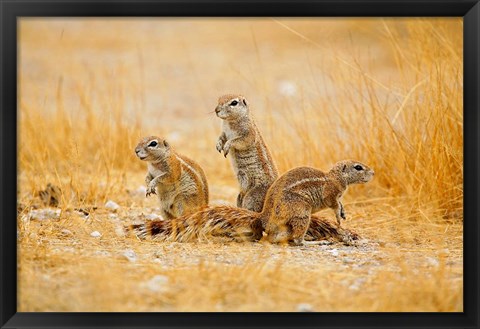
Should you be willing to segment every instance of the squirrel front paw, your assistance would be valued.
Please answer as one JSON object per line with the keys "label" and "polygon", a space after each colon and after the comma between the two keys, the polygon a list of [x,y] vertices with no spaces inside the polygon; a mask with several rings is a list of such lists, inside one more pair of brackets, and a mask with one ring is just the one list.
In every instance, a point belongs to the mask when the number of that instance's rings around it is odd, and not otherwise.
{"label": "squirrel front paw", "polygon": [[224,145],[223,147],[224,157],[228,157],[227,156],[231,147],[231,141],[227,141]]}
{"label": "squirrel front paw", "polygon": [[346,218],[343,208],[339,211],[341,212],[336,216],[337,222],[337,227],[340,227],[341,225],[342,218],[344,221]]}
{"label": "squirrel front paw", "polygon": [[223,142],[222,138],[219,138],[217,142],[216,147],[217,151],[220,152],[223,150],[224,144],[224,140]]}
{"label": "squirrel front paw", "polygon": [[156,194],[156,192],[155,185],[149,184],[149,186],[147,188],[146,193],[146,197],[150,196],[152,194]]}

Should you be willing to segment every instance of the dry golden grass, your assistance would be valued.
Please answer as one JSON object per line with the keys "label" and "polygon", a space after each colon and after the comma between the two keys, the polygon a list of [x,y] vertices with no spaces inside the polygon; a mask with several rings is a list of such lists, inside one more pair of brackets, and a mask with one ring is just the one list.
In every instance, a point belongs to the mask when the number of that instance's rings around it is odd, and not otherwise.
{"label": "dry golden grass", "polygon": [[[296,311],[304,308],[321,311],[463,311],[463,86],[462,19],[89,19],[22,19],[19,23],[19,204],[19,311]],[[152,134],[165,136],[178,151],[196,160],[204,169],[210,184],[211,200],[234,202],[237,186],[228,161],[215,151],[221,121],[212,114],[218,95],[233,92],[241,92],[249,99],[255,117],[281,172],[303,164],[326,170],[339,159],[354,158],[372,166],[377,174],[371,183],[350,188],[344,198],[348,219],[344,225],[357,231],[366,241],[355,247],[341,245],[290,247],[211,240],[195,243],[141,241],[118,233],[120,227],[155,211],[156,200],[134,192],[142,185],[146,165],[134,157],[133,148],[140,137]],[[40,204],[37,193],[49,183],[59,186],[62,191],[60,203],[61,216],[54,220],[28,220],[29,213]],[[74,208],[98,207],[86,218],[80,216]],[[115,214],[103,206],[110,199],[122,206]],[[122,254],[128,250],[137,256],[133,262]],[[94,230],[103,233],[99,239],[89,236]],[[322,214],[333,217],[329,210]]]}

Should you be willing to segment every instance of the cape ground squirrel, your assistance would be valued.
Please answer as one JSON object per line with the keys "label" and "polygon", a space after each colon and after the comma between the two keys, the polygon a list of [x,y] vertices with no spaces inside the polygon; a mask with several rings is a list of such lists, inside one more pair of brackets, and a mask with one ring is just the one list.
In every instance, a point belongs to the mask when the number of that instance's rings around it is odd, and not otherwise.
{"label": "cape ground squirrel", "polygon": [[[315,168],[305,167],[299,167],[291,170],[282,175],[271,187],[268,192],[265,201],[264,209],[260,215],[261,225],[265,231],[267,240],[271,242],[288,242],[295,245],[301,245],[310,223],[311,214],[328,207],[333,209],[339,226],[342,218],[345,219],[345,211],[340,199],[350,184],[366,183],[372,179],[374,171],[367,166],[357,161],[349,160],[339,161],[327,174]],[[256,236],[259,237],[259,231]]]}
{"label": "cape ground squirrel", "polygon": [[278,172],[270,153],[264,141],[249,112],[249,108],[246,98],[240,95],[225,95],[219,98],[217,106],[215,110],[217,116],[223,120],[222,125],[222,132],[215,147],[219,152],[223,152],[225,157],[229,154],[234,171],[240,186],[240,191],[237,198],[237,206],[243,208],[258,212],[262,210],[266,193],[271,184],[278,178]]}
{"label": "cape ground squirrel", "polygon": [[[144,223],[130,225],[129,229],[133,230],[138,237],[143,238],[147,236],[166,241],[188,242],[197,240],[202,237],[223,237],[240,241],[254,241],[255,234],[260,228],[255,226],[261,224],[259,217],[260,213],[255,212],[245,209],[229,206],[218,206],[214,207],[208,207],[198,212],[168,221],[155,220]],[[358,234],[350,230],[338,227],[327,220],[317,215],[312,215],[310,224],[306,233],[305,239],[310,241],[333,240],[341,242],[348,245],[354,244],[359,238]]]}
{"label": "cape ground squirrel", "polygon": [[156,136],[151,136],[141,139],[135,149],[135,153],[140,160],[147,161],[148,172],[145,181],[147,185],[146,197],[152,194],[157,194],[160,201],[161,213],[164,219],[172,219],[177,217],[195,212],[208,204],[208,186],[205,174],[201,167],[196,163],[190,159],[175,152],[166,140]]}
{"label": "cape ground squirrel", "polygon": [[273,183],[267,193],[263,209],[260,213],[244,209],[225,206],[207,208],[191,215],[179,218],[171,223],[155,221],[132,228],[143,233],[171,235],[176,240],[190,240],[192,236],[196,237],[201,232],[213,233],[213,235],[224,235],[248,237],[252,240],[258,240],[262,238],[263,231],[265,231],[267,240],[273,243],[288,242],[294,245],[299,245],[303,244],[306,233],[309,240],[330,236],[345,239],[340,235],[352,236],[349,232],[341,229],[339,225],[336,229],[326,221],[311,214],[327,207],[334,208],[338,223],[340,223],[340,218],[345,218],[344,208],[340,200],[342,195],[350,184],[370,182],[375,172],[367,166],[357,161],[347,160],[338,162],[327,174],[315,168],[303,167],[295,168],[284,174]]}

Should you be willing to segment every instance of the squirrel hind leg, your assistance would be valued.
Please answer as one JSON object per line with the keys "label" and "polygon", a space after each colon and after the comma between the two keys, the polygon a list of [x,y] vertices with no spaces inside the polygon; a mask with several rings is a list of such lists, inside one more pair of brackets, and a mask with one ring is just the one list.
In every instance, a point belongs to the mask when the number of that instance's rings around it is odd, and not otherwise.
{"label": "squirrel hind leg", "polygon": [[263,232],[264,230],[263,225],[261,219],[256,219],[251,223],[250,227],[252,232],[251,239],[254,241],[259,241],[263,236]]}
{"label": "squirrel hind leg", "polygon": [[310,223],[310,216],[308,215],[306,216],[292,217],[287,221],[286,225],[290,233],[289,243],[295,245],[304,245],[304,238]]}

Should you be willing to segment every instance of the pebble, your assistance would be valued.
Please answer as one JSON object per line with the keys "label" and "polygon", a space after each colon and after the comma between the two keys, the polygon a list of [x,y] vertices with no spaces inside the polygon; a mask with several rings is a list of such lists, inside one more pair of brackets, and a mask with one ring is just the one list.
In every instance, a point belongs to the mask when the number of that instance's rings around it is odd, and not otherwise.
{"label": "pebble", "polygon": [[333,256],[337,257],[339,254],[338,250],[336,249],[331,249],[333,250],[329,250],[327,251],[333,255],[331,256]]}
{"label": "pebble", "polygon": [[428,265],[435,267],[438,267],[440,263],[437,258],[427,257],[426,260]]}
{"label": "pebble", "polygon": [[47,208],[43,209],[33,210],[28,213],[27,216],[22,217],[23,222],[24,221],[33,220],[40,220],[57,219],[59,218],[61,213],[61,209],[56,209]]}
{"label": "pebble", "polygon": [[124,258],[131,262],[136,262],[137,258],[137,257],[136,253],[132,250],[131,249],[127,249],[120,255]]}
{"label": "pebble", "polygon": [[125,237],[126,235],[126,233],[123,227],[117,226],[115,229],[115,233],[117,236],[118,237]]}
{"label": "pebble", "polygon": [[108,200],[105,204],[105,208],[109,209],[113,211],[115,211],[119,209],[121,207],[118,204],[111,200]]}
{"label": "pebble", "polygon": [[92,231],[94,232],[91,232],[90,236],[93,237],[97,238],[102,236],[102,235],[101,233],[97,231]]}
{"label": "pebble", "polygon": [[343,257],[343,262],[344,264],[348,264],[355,263],[355,260],[354,259],[349,257],[345,257],[344,259]]}
{"label": "pebble", "polygon": [[300,312],[312,312],[314,311],[312,305],[311,305],[307,303],[301,303],[297,305],[297,311]]}
{"label": "pebble", "polygon": [[159,215],[153,213],[151,214],[145,215],[145,218],[148,220],[163,220],[163,218]]}
{"label": "pebble", "polygon": [[60,235],[66,236],[70,236],[74,234],[69,230],[67,229],[62,229],[60,233],[62,234]]}
{"label": "pebble", "polygon": [[163,275],[156,275],[153,277],[148,281],[142,284],[143,287],[153,292],[164,292],[168,289],[168,285],[169,279],[167,276]]}

